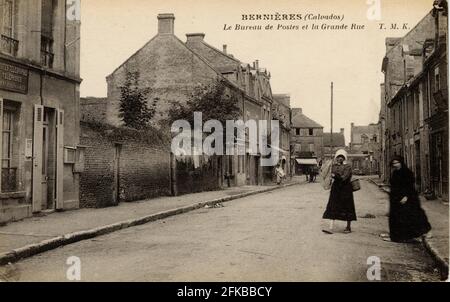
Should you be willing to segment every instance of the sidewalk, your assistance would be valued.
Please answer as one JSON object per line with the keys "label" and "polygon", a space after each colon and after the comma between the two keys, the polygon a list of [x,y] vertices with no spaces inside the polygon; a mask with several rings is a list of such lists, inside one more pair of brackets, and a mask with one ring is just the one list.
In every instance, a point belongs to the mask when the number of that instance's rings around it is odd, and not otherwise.
{"label": "sidewalk", "polygon": [[[427,249],[433,256],[441,267],[445,269],[448,273],[449,253],[449,207],[448,203],[445,203],[438,199],[436,200],[427,200],[421,196],[421,204],[427,215],[432,227],[432,238],[428,238],[424,240],[424,244]],[[370,178],[369,180],[387,193],[389,193],[389,186],[383,183],[377,178]]]}
{"label": "sidewalk", "polygon": [[204,192],[173,197],[162,197],[153,199],[127,203],[122,203],[116,207],[96,209],[81,209],[72,211],[52,213],[46,216],[29,218],[18,222],[14,222],[0,228],[0,265],[2,265],[64,245],[134,226],[165,218],[204,207],[252,195],[266,192],[302,183],[303,179],[295,179],[280,186],[248,186],[229,188],[218,191]]}

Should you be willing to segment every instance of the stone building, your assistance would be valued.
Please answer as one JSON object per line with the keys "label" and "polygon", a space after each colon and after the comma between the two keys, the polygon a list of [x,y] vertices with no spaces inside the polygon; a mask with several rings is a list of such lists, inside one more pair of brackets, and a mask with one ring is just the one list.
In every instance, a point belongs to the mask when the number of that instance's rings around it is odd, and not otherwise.
{"label": "stone building", "polygon": [[339,133],[333,132],[332,136],[330,132],[324,132],[323,136],[324,158],[329,159],[334,157],[335,152],[339,149],[345,149],[346,147],[345,141],[344,128],[341,128]]}
{"label": "stone building", "polygon": [[363,126],[356,126],[351,122],[351,140],[349,146],[349,160],[355,174],[374,175],[380,173],[379,165],[381,145],[380,138],[380,129],[379,124],[371,124]]}
{"label": "stone building", "polygon": [[[384,136],[385,142],[383,150],[384,166],[384,180],[389,181],[389,163],[393,155],[399,155],[404,157],[407,165],[415,173],[417,189],[424,193],[448,199],[448,96],[447,71],[448,67],[446,43],[448,38],[446,1],[438,1],[435,8],[422,19],[405,37],[398,39],[389,49],[383,61],[382,69],[385,74],[384,90],[385,94],[382,116],[385,122]],[[394,79],[399,83],[394,90],[390,82]],[[398,69],[404,72],[399,74]]]}
{"label": "stone building", "polygon": [[84,154],[79,145],[79,87],[81,80],[79,76],[80,54],[80,22],[74,18],[67,18],[67,5],[65,0],[40,0],[30,1],[0,0],[0,116],[1,120],[0,127],[0,156],[2,160],[2,169],[0,185],[0,222],[15,220],[29,216],[36,212],[79,208],[79,173],[83,170],[79,160]]}
{"label": "stone building", "polygon": [[291,141],[291,147],[292,155],[295,159],[295,174],[303,174],[304,170],[309,166],[319,162],[323,159],[324,154],[323,145],[323,126],[304,115],[301,108],[292,108],[292,118]]}
{"label": "stone building", "polygon": [[[212,83],[218,79],[223,80],[227,90],[236,93],[239,97],[239,107],[241,111],[241,119],[245,121],[252,119],[257,121],[266,119],[270,124],[271,118],[272,92],[270,85],[270,75],[266,69],[259,67],[259,62],[255,61],[252,65],[243,63],[228,53],[225,45],[221,51],[205,42],[205,34],[201,33],[187,34],[186,44],[174,35],[175,18],[173,14],[159,14],[158,19],[158,34],[114,71],[107,77],[108,91],[108,102],[105,119],[108,124],[119,126],[123,123],[119,117],[120,89],[129,73],[139,74],[138,87],[151,89],[148,98],[148,104],[154,104],[157,109],[156,115],[153,120],[154,125],[158,127],[165,119],[169,110],[174,102],[185,103],[190,97],[195,88]],[[223,184],[240,185],[247,184],[254,185],[263,183],[263,170],[260,164],[261,155],[259,155],[224,156],[220,163],[222,171],[219,176]]]}
{"label": "stone building", "polygon": [[290,103],[290,94],[273,94],[272,113],[272,118],[280,120],[280,146],[279,146],[281,158],[281,164],[287,176],[291,176],[293,172],[292,170],[293,164],[291,157],[290,145],[291,141],[292,114]]}

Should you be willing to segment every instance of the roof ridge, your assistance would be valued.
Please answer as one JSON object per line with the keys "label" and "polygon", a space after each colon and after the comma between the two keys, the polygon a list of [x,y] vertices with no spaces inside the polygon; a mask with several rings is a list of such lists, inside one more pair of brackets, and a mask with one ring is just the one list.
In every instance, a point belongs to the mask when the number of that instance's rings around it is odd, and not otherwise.
{"label": "roof ridge", "polygon": [[230,56],[231,55],[226,54],[222,51],[221,51],[217,48],[209,44],[203,40],[202,39],[201,43],[217,52],[226,57],[240,64],[243,63],[243,62],[235,58]]}

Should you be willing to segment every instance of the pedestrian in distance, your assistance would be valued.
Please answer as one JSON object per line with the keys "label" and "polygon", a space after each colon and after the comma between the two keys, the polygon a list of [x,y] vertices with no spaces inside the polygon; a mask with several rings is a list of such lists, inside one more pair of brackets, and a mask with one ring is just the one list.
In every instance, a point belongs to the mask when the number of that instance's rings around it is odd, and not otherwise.
{"label": "pedestrian in distance", "polygon": [[283,182],[282,181],[285,176],[284,170],[283,169],[280,164],[278,164],[275,170],[277,180],[277,184],[279,185]]}
{"label": "pedestrian in distance", "polygon": [[346,163],[347,158],[347,154],[345,150],[341,149],[336,152],[335,161],[331,168],[331,174],[332,184],[329,199],[325,213],[323,215],[323,219],[330,219],[330,225],[329,230],[324,230],[322,231],[328,234],[333,234],[334,222],[336,220],[347,221],[347,226],[344,231],[344,233],[351,233],[351,221],[357,221],[354,201],[352,183],[351,185],[352,171],[351,166]]}
{"label": "pedestrian in distance", "polygon": [[417,242],[420,237],[430,232],[431,226],[424,211],[421,207],[419,196],[415,188],[415,178],[413,173],[405,164],[402,157],[395,157],[391,162],[392,172],[390,182],[390,202],[389,223],[390,235],[381,234],[385,241],[402,242]]}

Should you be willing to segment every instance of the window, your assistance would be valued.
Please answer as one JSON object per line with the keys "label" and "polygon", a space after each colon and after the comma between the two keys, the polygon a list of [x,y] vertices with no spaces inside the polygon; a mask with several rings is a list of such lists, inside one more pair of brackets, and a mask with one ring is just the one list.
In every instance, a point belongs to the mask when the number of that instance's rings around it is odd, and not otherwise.
{"label": "window", "polygon": [[3,138],[2,143],[2,168],[11,168],[12,152],[13,125],[13,118],[14,114],[12,111],[8,110],[5,109],[3,113],[3,117],[2,138]]}
{"label": "window", "polygon": [[299,136],[301,132],[299,128],[294,129],[296,130],[296,135]]}
{"label": "window", "polygon": [[367,135],[363,134],[362,136],[361,134],[361,143],[364,144],[368,142],[368,138]]}
{"label": "window", "polygon": [[0,0],[0,15],[2,16],[2,20],[0,25],[1,37],[1,48],[0,46],[1,51],[14,56],[17,54],[18,48],[18,41],[14,39],[14,24],[15,20],[14,16],[15,2],[14,0]]}
{"label": "window", "polygon": [[1,171],[2,175],[1,180],[1,192],[12,192],[16,190],[17,178],[18,174],[17,173],[18,147],[15,139],[17,135],[18,113],[18,106],[13,102],[3,100],[3,118],[1,122],[2,141],[1,150]]}
{"label": "window", "polygon": [[314,134],[314,130],[315,129],[311,128],[309,130],[309,136],[313,136]]}
{"label": "window", "polygon": [[434,93],[435,92],[436,92],[440,90],[440,80],[439,67],[436,67],[434,71],[435,77]]}
{"label": "window", "polygon": [[56,6],[56,0],[42,0],[41,30],[41,64],[52,69],[53,65],[54,56],[53,51],[53,23],[54,9]]}

